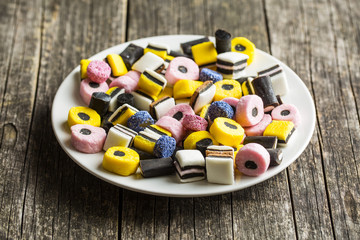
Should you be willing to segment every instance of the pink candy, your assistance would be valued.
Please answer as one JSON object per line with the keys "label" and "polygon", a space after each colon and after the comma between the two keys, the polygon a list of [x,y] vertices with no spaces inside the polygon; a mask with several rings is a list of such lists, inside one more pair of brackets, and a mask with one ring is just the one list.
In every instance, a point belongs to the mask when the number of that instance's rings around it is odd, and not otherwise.
{"label": "pink candy", "polygon": [[264,113],[263,101],[262,100],[259,96],[255,95],[248,95],[241,97],[236,107],[235,120],[243,127],[247,127],[255,125],[260,122],[263,117]]}
{"label": "pink candy", "polygon": [[112,81],[110,85],[110,89],[112,87],[117,87],[125,89],[126,94],[127,93],[130,93],[134,91],[138,88],[138,79],[137,81],[129,76],[123,75],[125,76],[121,76]]}
{"label": "pink candy", "polygon": [[188,58],[184,57],[175,57],[170,63],[166,71],[165,76],[166,79],[169,86],[174,85],[178,80],[182,79],[195,80],[199,79],[199,68],[197,64],[192,60]]}
{"label": "pink candy", "polygon": [[93,82],[88,78],[83,80],[82,80],[80,84],[80,95],[83,100],[87,106],[89,105],[92,95],[95,92],[106,92],[109,88],[106,82],[99,83]]}
{"label": "pink candy", "polygon": [[105,62],[100,60],[94,60],[90,62],[87,68],[87,74],[91,81],[99,83],[103,83],[104,82],[110,77],[111,73],[111,69],[109,65]]}
{"label": "pink candy", "polygon": [[185,129],[181,123],[179,121],[172,117],[168,116],[164,116],[162,117],[154,124],[165,129],[172,133],[172,136],[176,141],[178,143],[183,139],[186,133]]}
{"label": "pink candy", "polygon": [[281,104],[272,110],[271,115],[274,120],[279,120],[292,121],[294,124],[295,128],[300,125],[301,121],[301,117],[299,112],[297,108],[292,104]]}
{"label": "pink candy", "polygon": [[195,113],[193,109],[191,108],[189,104],[181,103],[183,104],[178,104],[171,108],[164,116],[169,116],[174,118],[182,123],[183,121],[183,119],[186,114],[191,115],[195,115]]}
{"label": "pink candy", "polygon": [[266,149],[262,146],[260,144],[254,143],[248,143],[239,150],[236,156],[235,162],[238,170],[242,173],[249,176],[258,176],[262,174],[268,169],[270,162],[270,155]]}
{"label": "pink candy", "polygon": [[74,147],[76,149],[81,152],[88,153],[96,153],[102,151],[103,146],[106,139],[106,133],[104,129],[100,127],[95,127],[90,125],[82,124],[76,124],[78,125],[73,125],[71,128],[71,143]]}
{"label": "pink candy", "polygon": [[244,127],[245,133],[248,136],[262,136],[264,131],[265,131],[266,127],[272,122],[272,119],[270,115],[268,114],[264,114],[263,119],[257,124],[253,126],[249,127]]}
{"label": "pink candy", "polygon": [[194,131],[204,131],[207,129],[208,123],[205,119],[197,115],[190,115],[186,114],[183,119],[183,123],[182,123],[185,128]]}

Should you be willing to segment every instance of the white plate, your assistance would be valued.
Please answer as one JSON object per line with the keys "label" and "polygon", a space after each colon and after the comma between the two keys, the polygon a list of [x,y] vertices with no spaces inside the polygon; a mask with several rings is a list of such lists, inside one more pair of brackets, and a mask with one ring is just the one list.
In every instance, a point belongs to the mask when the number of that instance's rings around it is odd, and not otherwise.
{"label": "white plate", "polygon": [[[79,94],[79,88],[80,84],[79,77],[80,66],[76,67],[64,80],[57,92],[53,102],[52,111],[52,125],[57,139],[64,151],[79,165],[87,171],[101,179],[117,186],[131,190],[149,194],[165,196],[180,197],[192,197],[214,195],[240,190],[264,181],[269,178],[279,173],[297,159],[307,146],[313,133],[315,124],[315,110],[312,98],[307,88],[299,77],[288,67],[275,58],[264,52],[257,49],[255,53],[254,61],[247,69],[247,74],[254,74],[258,71],[275,64],[280,64],[283,68],[287,77],[290,91],[287,95],[282,97],[283,103],[291,103],[297,106],[302,116],[302,122],[289,141],[288,146],[283,148],[284,159],[281,165],[269,168],[267,172],[260,176],[256,177],[249,177],[237,175],[235,184],[231,185],[221,185],[208,183],[206,180],[190,183],[179,183],[176,176],[171,176],[151,178],[144,179],[139,173],[128,177],[121,176],[108,172],[102,168],[102,161],[104,152],[93,154],[85,154],[77,151],[70,145],[70,130],[67,124],[67,120],[68,112],[71,107],[84,105]],[[131,42],[142,47],[146,47],[148,42],[152,41],[169,45],[171,49],[180,51],[180,43],[200,38],[203,36],[189,35],[169,35],[146,38],[137,40]],[[105,50],[91,57],[91,59],[102,59],[111,53],[121,53],[129,43],[124,43]]]}

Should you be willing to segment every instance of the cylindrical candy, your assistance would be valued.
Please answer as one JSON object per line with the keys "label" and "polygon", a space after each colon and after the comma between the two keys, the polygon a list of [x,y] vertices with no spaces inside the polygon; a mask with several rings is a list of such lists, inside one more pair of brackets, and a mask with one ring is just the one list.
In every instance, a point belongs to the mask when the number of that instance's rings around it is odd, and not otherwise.
{"label": "cylindrical candy", "polygon": [[231,43],[232,45],[231,51],[238,52],[245,54],[249,56],[247,63],[249,65],[251,64],[254,58],[255,53],[255,49],[256,49],[254,44],[246,38],[244,37],[235,37],[237,38],[233,38]]}
{"label": "cylindrical candy", "polygon": [[199,78],[199,68],[197,64],[191,59],[184,57],[175,57],[170,63],[166,71],[165,76],[169,86],[173,86],[178,80],[183,79],[194,80],[198,80]]}
{"label": "cylindrical candy", "polygon": [[154,148],[153,154],[158,158],[162,158],[171,157],[173,154],[175,150],[176,146],[176,140],[172,137],[166,135],[162,135],[156,142]]}
{"label": "cylindrical candy", "polygon": [[207,129],[208,123],[205,119],[197,115],[185,115],[182,123],[185,128],[194,131],[204,131]]}
{"label": "cylindrical candy", "polygon": [[183,120],[183,119],[186,114],[191,115],[195,115],[195,113],[191,107],[187,104],[178,104],[171,108],[164,116],[169,116],[181,122],[182,124]]}
{"label": "cylindrical candy", "polygon": [[245,133],[248,136],[262,136],[264,131],[265,131],[266,127],[271,123],[272,119],[270,115],[265,113],[262,119],[258,124],[248,127],[244,127]]}
{"label": "cylindrical candy", "polygon": [[92,82],[89,78],[85,78],[87,79],[82,80],[80,84],[80,95],[86,105],[88,106],[90,102],[92,95],[95,92],[104,92],[108,91],[109,88],[106,82],[100,83]]}
{"label": "cylindrical candy", "polygon": [[264,112],[268,112],[274,109],[274,107],[278,106],[279,104],[275,94],[273,90],[270,77],[266,75],[266,76],[257,77],[252,81],[252,85],[255,93],[257,95],[263,100]]}
{"label": "cylindrical candy", "polygon": [[154,124],[154,120],[151,116],[147,111],[138,111],[127,120],[127,127],[137,132],[143,131],[146,127],[151,125]]}
{"label": "cylindrical candy", "polygon": [[138,88],[138,82],[140,81],[137,81],[134,79],[128,76],[124,75],[125,76],[121,76],[112,81],[109,86],[110,86],[110,88],[115,87],[124,88],[126,93],[130,93]]}
{"label": "cylindrical candy", "polygon": [[246,127],[253,126],[259,123],[262,119],[264,115],[263,101],[262,100],[259,96],[255,95],[247,95],[242,97],[241,97],[236,107],[235,118],[235,119],[242,127]]}
{"label": "cylindrical candy", "polygon": [[158,120],[155,124],[169,131],[175,139],[178,144],[181,140],[182,140],[185,135],[185,130],[181,122],[172,117],[168,116],[164,116]]}
{"label": "cylindrical candy", "polygon": [[218,143],[211,134],[207,131],[196,131],[198,132],[194,132],[187,136],[183,143],[184,149],[196,149],[197,143],[200,143],[198,142],[202,141],[205,143],[210,143],[211,141],[211,145],[218,145]]}
{"label": "cylindrical candy", "polygon": [[89,105],[89,107],[93,109],[102,117],[107,113],[109,106],[111,98],[109,95],[104,92],[94,92],[91,98]]}
{"label": "cylindrical candy", "polygon": [[216,92],[214,97],[214,101],[219,101],[225,98],[230,97],[239,98],[242,96],[241,87],[238,81],[232,80],[227,79],[225,80],[219,81],[215,83],[216,88]]}
{"label": "cylindrical candy", "polygon": [[209,80],[215,83],[219,81],[223,80],[223,76],[219,73],[215,71],[208,68],[202,68],[200,72],[199,79],[199,80],[204,82]]}
{"label": "cylindrical candy", "polygon": [[105,82],[110,76],[111,72],[111,68],[110,67],[106,62],[99,60],[94,60],[90,62],[87,68],[87,74],[91,81],[99,83]]}
{"label": "cylindrical candy", "polygon": [[225,30],[219,29],[215,32],[216,45],[216,49],[218,54],[231,51],[231,34]]}
{"label": "cylindrical candy", "polygon": [[96,153],[101,151],[103,147],[106,138],[106,134],[105,130],[99,127],[95,127],[90,125],[84,124],[76,124],[71,127],[71,143],[74,148],[81,152],[88,153]]}
{"label": "cylindrical candy", "polygon": [[223,117],[232,119],[234,115],[234,112],[232,108],[228,103],[220,101],[216,101],[212,103],[211,104],[208,110],[208,119],[209,117],[210,121],[214,121],[215,119],[219,117]]}
{"label": "cylindrical candy", "polygon": [[271,117],[275,120],[279,120],[292,121],[294,124],[295,128],[299,126],[301,122],[301,117],[299,112],[295,105],[291,104],[281,104],[273,109],[271,113]]}
{"label": "cylindrical candy", "polygon": [[242,147],[238,152],[236,156],[236,160],[235,161],[237,169],[242,173],[249,176],[258,176],[262,174],[268,169],[270,161],[270,156],[267,150],[262,146],[258,144],[254,143],[249,143]]}
{"label": "cylindrical candy", "polygon": [[244,136],[244,129],[236,122],[234,120],[222,117],[217,117],[214,121],[210,128],[210,132],[213,137],[220,143],[224,145],[232,146],[236,146],[240,144]]}
{"label": "cylindrical candy", "polygon": [[123,93],[119,95],[118,95],[116,100],[117,102],[117,106],[119,107],[123,105],[123,104],[127,104],[131,106],[134,106],[134,98],[132,94],[130,93]]}
{"label": "cylindrical candy", "polygon": [[135,173],[139,165],[139,161],[140,161],[138,153],[133,150],[129,148],[117,146],[109,148],[106,152],[105,152],[102,165],[106,170],[123,176],[128,176]]}
{"label": "cylindrical candy", "polygon": [[77,106],[79,107],[72,107],[69,112],[68,115],[68,123],[69,127],[70,127],[77,124],[86,124],[91,125],[96,127],[100,127],[101,121],[100,115],[94,110],[90,108],[81,106]]}

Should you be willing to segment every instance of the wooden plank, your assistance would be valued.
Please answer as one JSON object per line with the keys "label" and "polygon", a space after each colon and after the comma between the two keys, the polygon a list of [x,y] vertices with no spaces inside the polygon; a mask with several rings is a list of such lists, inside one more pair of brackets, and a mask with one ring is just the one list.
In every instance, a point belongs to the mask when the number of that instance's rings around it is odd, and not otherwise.
{"label": "wooden plank", "polygon": [[[353,145],[353,139],[359,139],[358,122],[354,122],[352,117],[348,118],[350,112],[356,112],[356,109],[352,103],[354,102],[353,96],[350,94],[352,90],[350,86],[349,79],[346,75],[347,71],[342,62],[346,62],[342,42],[337,40],[337,33],[334,29],[335,20],[332,9],[338,8],[338,6],[328,1],[304,1],[302,5],[304,10],[304,18],[306,23],[310,52],[310,58],[311,82],[313,89],[313,95],[316,103],[321,151],[330,210],[334,237],[356,239],[359,235],[358,231],[359,227],[357,219],[359,202],[359,191],[358,187],[359,183],[358,160],[356,156],[357,151]],[[357,166],[355,167],[343,167],[345,166]]]}
{"label": "wooden plank", "polygon": [[[1,187],[0,194],[0,221],[1,223],[0,236],[4,238],[12,238],[16,239],[21,237],[21,230],[22,212],[25,184],[25,158],[35,93],[37,76],[39,68],[41,25],[41,1],[19,1],[18,3],[2,2],[2,11],[4,14],[1,18],[6,21],[1,23],[1,28],[9,32],[0,32],[4,52],[1,53],[1,58],[5,65],[1,67],[1,77],[6,80],[1,82],[1,93],[2,100],[1,107],[0,120],[2,131],[0,153],[1,164],[0,169],[0,183]],[[37,13],[29,9],[40,9]],[[3,26],[8,23],[8,27]],[[6,40],[7,36],[11,39]]]}
{"label": "wooden plank", "polygon": [[122,1],[108,1],[104,4],[97,1],[54,1],[46,1],[43,6],[43,22],[40,69],[34,113],[26,165],[28,171],[23,217],[22,233],[25,239],[32,238],[39,236],[58,239],[71,238],[75,239],[90,238],[115,238],[118,234],[118,225],[119,189],[98,179],[80,168],[70,159],[66,155],[58,144],[52,132],[50,117],[52,101],[58,87],[67,74],[78,65],[81,58],[86,58],[99,51],[124,41],[125,11],[126,2]]}
{"label": "wooden plank", "polygon": [[[303,239],[316,238],[314,239],[331,238],[333,234],[332,229],[324,177],[317,129],[315,129],[312,140],[302,155],[288,168],[297,234],[298,238]],[[308,32],[311,27],[304,15],[304,3],[293,1],[267,1],[266,6],[272,54],[284,62],[298,74],[312,94],[311,73],[310,63],[311,53]]]}

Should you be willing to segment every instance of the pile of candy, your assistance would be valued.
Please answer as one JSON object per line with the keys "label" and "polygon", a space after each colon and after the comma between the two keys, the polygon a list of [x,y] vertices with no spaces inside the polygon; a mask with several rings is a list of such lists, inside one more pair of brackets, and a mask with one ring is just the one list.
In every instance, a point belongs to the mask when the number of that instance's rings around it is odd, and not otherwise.
{"label": "pile of candy", "polygon": [[220,29],[215,32],[215,44],[206,37],[180,44],[182,52],[171,51],[165,44],[150,42],[145,49],[131,43],[119,54],[110,54],[103,60],[93,60],[83,59],[80,63],[81,73],[80,94],[87,107],[77,106],[70,109],[68,116],[68,124],[71,129],[71,142],[76,150],[86,153],[93,153],[105,151],[102,164],[104,169],[123,176],[134,174],[140,168],[143,177],[153,177],[167,175],[176,173],[180,182],[191,182],[205,179],[209,182],[220,184],[234,184],[234,169],[248,176],[257,176],[264,173],[269,167],[279,165],[283,158],[281,149],[277,145],[286,145],[295,129],[300,123],[300,115],[295,105],[282,103],[280,97],[289,92],[286,77],[280,65],[276,65],[266,69],[259,69],[257,76],[248,76],[245,71],[255,58],[255,45],[244,37],[232,38],[230,33]]}

